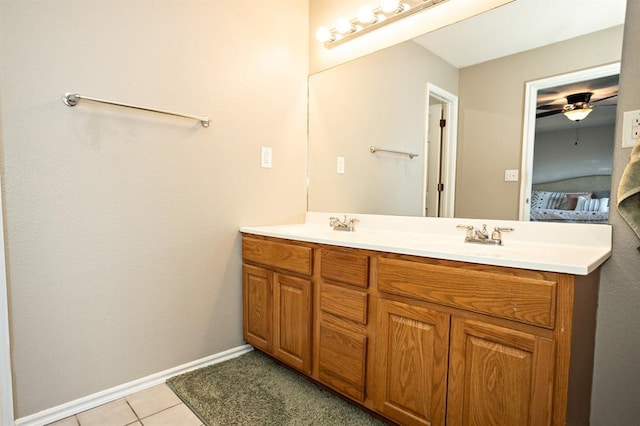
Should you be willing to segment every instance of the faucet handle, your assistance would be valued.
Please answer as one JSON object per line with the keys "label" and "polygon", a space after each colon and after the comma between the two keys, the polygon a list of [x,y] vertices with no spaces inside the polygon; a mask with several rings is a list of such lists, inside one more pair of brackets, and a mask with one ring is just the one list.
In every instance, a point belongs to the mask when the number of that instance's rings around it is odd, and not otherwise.
{"label": "faucet handle", "polygon": [[466,230],[466,234],[465,237],[468,238],[473,238],[474,228],[472,225],[466,225],[460,224],[455,227],[457,228],[463,228]]}
{"label": "faucet handle", "polygon": [[494,230],[491,237],[492,240],[499,241],[501,242],[501,233],[504,232],[510,232],[515,230],[514,228],[508,227],[494,227]]}
{"label": "faucet handle", "polygon": [[515,229],[510,227],[496,227],[495,226],[494,231],[503,232],[508,232],[515,231]]}

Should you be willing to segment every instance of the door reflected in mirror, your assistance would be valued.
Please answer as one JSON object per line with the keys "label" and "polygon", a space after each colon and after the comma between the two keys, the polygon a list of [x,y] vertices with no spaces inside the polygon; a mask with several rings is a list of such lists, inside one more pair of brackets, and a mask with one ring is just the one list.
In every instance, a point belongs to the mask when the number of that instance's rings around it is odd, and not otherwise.
{"label": "door reflected in mirror", "polygon": [[[573,223],[608,223],[618,86],[620,63],[605,66],[550,78],[540,82],[531,82],[526,86],[538,88],[530,95],[535,97],[535,131],[533,137],[533,151],[525,149],[523,155],[532,156],[532,174],[526,177],[529,192],[523,194],[521,199],[532,201],[522,205],[524,217],[534,221]],[[525,128],[525,148],[528,144],[529,132]],[[528,108],[534,102],[527,102]],[[534,111],[527,111],[530,116]]]}

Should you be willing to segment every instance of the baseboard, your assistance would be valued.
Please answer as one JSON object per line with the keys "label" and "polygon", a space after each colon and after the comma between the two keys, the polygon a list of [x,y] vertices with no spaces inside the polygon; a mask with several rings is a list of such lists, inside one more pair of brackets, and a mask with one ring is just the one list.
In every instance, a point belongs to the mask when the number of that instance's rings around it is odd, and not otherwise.
{"label": "baseboard", "polygon": [[249,345],[244,345],[176,367],[99,392],[88,396],[15,420],[15,426],[42,426],[116,400],[164,382],[171,377],[204,367],[235,358],[254,349]]}

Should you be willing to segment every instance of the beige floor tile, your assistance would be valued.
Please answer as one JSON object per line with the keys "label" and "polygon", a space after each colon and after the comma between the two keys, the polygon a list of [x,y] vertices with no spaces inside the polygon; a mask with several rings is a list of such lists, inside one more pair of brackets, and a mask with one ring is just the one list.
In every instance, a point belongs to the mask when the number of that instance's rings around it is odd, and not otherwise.
{"label": "beige floor tile", "polygon": [[78,422],[75,416],[71,416],[53,423],[49,424],[48,426],[78,426]]}
{"label": "beige floor tile", "polygon": [[135,414],[124,399],[121,399],[78,414],[77,417],[81,426],[123,426],[128,425],[137,421],[137,418]]}
{"label": "beige floor tile", "polygon": [[193,414],[187,406],[183,404],[178,405],[142,419],[143,426],[174,426],[178,425],[183,426],[199,426],[203,424],[198,417]]}
{"label": "beige floor tile", "polygon": [[182,402],[166,384],[161,384],[136,393],[125,398],[126,399],[139,418],[147,417],[153,414],[182,403]]}

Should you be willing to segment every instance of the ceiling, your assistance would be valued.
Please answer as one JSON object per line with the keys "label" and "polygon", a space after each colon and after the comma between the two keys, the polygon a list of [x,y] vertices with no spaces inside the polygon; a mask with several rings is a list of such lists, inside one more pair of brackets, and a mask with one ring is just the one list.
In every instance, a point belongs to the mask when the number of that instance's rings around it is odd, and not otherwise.
{"label": "ceiling", "polygon": [[[414,39],[418,43],[456,67],[462,68],[494,59],[558,42],[596,31],[623,24],[627,0],[516,0],[493,10]],[[482,40],[490,40],[485,44]]]}

